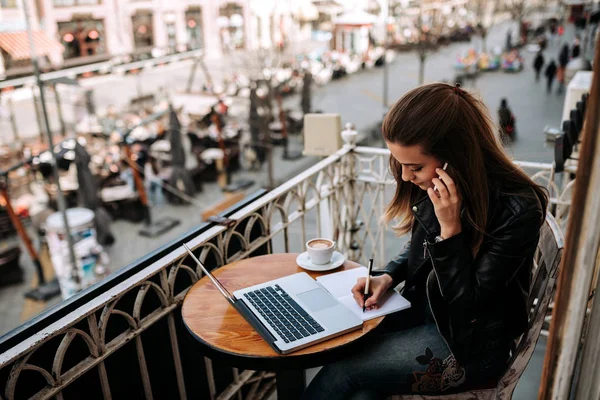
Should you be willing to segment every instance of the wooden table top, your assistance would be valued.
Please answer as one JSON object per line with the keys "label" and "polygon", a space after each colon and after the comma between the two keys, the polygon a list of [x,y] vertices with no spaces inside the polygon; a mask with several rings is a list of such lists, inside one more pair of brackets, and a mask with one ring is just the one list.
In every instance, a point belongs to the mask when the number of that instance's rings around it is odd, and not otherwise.
{"label": "wooden table top", "polygon": [[[242,358],[295,358],[312,355],[336,349],[352,343],[377,327],[384,317],[365,321],[362,328],[286,355],[278,355],[227,301],[207,277],[203,277],[191,287],[183,302],[182,309],[183,320],[188,329],[200,342],[218,352]],[[282,253],[255,257],[231,263],[216,270],[214,274],[229,292],[299,272],[306,272],[313,278],[330,273],[358,267],[357,263],[348,260],[340,267],[332,271],[324,272],[305,271],[296,264],[297,253]]]}

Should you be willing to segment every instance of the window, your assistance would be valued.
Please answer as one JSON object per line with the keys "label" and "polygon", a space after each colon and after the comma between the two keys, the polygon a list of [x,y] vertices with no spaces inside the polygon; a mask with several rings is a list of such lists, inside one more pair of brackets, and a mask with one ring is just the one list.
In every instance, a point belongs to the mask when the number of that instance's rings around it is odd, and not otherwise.
{"label": "window", "polygon": [[18,0],[0,0],[0,6],[3,8],[16,8],[18,4]]}
{"label": "window", "polygon": [[53,0],[53,5],[57,7],[79,6],[88,5],[97,5],[102,4],[102,0]]}
{"label": "window", "polygon": [[139,10],[136,14],[132,16],[132,23],[134,38],[134,44],[136,49],[142,49],[154,46],[153,31],[153,20],[151,11],[147,11]]}
{"label": "window", "polygon": [[245,48],[245,41],[244,26],[245,22],[243,16],[243,8],[239,5],[235,3],[228,3],[220,8],[217,23],[220,33],[221,45],[224,53],[234,50]]}
{"label": "window", "polygon": [[190,8],[185,14],[186,21],[187,39],[188,47],[191,49],[195,49],[202,48],[204,45],[203,31],[202,16],[202,10],[199,8]]}
{"label": "window", "polygon": [[65,48],[63,56],[66,59],[106,54],[104,24],[103,20],[91,20],[59,22],[58,27],[61,42]]}

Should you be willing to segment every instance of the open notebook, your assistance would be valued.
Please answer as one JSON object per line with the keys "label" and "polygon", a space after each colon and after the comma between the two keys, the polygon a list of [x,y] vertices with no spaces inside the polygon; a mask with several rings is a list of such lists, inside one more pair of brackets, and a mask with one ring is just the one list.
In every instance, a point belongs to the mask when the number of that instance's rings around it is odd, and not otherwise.
{"label": "open notebook", "polygon": [[355,285],[358,278],[367,276],[367,268],[360,267],[319,277],[315,279],[337,299],[360,318],[364,321],[402,310],[409,308],[411,306],[410,302],[403,297],[394,290],[389,290],[383,300],[380,300],[379,309],[363,312],[361,307],[356,303],[351,292],[351,288]]}

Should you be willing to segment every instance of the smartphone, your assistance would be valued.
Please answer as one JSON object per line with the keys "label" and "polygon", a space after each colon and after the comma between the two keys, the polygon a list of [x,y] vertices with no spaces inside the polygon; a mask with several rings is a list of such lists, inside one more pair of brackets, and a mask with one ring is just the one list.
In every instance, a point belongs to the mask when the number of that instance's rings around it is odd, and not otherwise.
{"label": "smartphone", "polygon": [[[445,162],[442,169],[443,170],[445,171],[447,169],[448,165],[448,164],[449,163]],[[434,191],[438,191],[437,187],[438,186],[434,185]],[[439,179],[439,176],[438,177]]]}

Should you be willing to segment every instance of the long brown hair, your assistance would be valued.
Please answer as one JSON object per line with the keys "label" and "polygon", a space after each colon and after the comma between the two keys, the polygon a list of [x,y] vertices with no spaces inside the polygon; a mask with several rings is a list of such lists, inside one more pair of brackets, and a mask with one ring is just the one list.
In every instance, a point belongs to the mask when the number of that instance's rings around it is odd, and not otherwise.
{"label": "long brown hair", "polygon": [[[536,184],[517,166],[506,155],[501,144],[494,134],[495,130],[489,111],[482,101],[461,88],[442,83],[434,83],[419,87],[408,92],[393,105],[383,121],[382,134],[386,142],[404,146],[421,145],[425,154],[433,156],[444,162],[448,162],[450,173],[462,198],[466,220],[474,229],[471,238],[471,247],[473,254],[477,253],[485,234],[489,210],[489,185],[498,185],[504,193],[515,193],[537,197],[544,213],[548,202],[548,197],[545,189]],[[383,217],[386,223],[397,217],[400,223],[394,227],[397,234],[404,234],[410,231],[414,221],[410,208],[412,204],[424,196],[424,192],[411,182],[404,182],[401,177],[401,165],[390,155],[389,167],[397,183],[396,191]]]}

